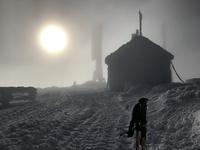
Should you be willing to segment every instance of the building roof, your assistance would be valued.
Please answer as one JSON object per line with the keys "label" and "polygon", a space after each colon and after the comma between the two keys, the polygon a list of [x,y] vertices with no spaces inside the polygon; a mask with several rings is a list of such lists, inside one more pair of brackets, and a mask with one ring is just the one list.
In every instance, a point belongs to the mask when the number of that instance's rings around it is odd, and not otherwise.
{"label": "building roof", "polygon": [[136,35],[130,41],[123,45],[114,52],[109,55],[105,58],[105,62],[107,65],[111,63],[112,62],[114,63],[120,61],[125,61],[128,59],[133,59],[148,58],[152,59],[159,58],[164,59],[171,60],[175,57],[170,53],[168,52],[160,46],[152,42],[152,41],[145,37]]}

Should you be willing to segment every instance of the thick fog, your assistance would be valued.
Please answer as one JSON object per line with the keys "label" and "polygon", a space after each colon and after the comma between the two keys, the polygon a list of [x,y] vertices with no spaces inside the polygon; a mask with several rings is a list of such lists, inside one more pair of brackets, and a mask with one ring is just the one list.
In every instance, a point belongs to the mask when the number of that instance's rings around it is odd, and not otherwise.
{"label": "thick fog", "polygon": [[[165,29],[166,43],[166,50],[173,54],[175,58],[173,62],[179,75],[185,80],[191,78],[200,78],[199,58],[200,54],[200,10],[199,8],[200,4],[199,0],[116,0],[25,0],[0,0],[0,68],[1,72],[0,79],[0,86],[34,86],[38,87],[57,86],[71,86],[75,80],[79,84],[92,79],[95,63],[92,59],[91,30],[94,23],[102,23],[103,27],[102,47],[103,49],[103,70],[104,78],[107,79],[107,67],[104,62],[105,57],[116,50],[131,39],[131,34],[135,33],[135,30],[139,28],[138,11],[141,10],[143,17],[143,35],[162,47],[163,45],[163,32]],[[53,55],[46,52],[42,49],[38,41],[38,36],[39,32],[44,25],[50,23],[58,23],[65,27],[69,40],[68,45],[62,53]],[[179,81],[173,73],[174,82]]]}

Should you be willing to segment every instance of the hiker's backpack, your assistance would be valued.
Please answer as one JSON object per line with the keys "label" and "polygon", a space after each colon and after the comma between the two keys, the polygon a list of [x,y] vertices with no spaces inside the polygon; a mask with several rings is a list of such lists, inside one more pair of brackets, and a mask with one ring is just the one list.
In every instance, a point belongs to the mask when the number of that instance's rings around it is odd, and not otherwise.
{"label": "hiker's backpack", "polygon": [[139,103],[137,104],[136,104],[133,110],[132,115],[132,119],[134,123],[139,123],[140,122],[142,124],[146,124],[147,123],[146,116],[146,106],[145,105],[143,106]]}
{"label": "hiker's backpack", "polygon": [[134,123],[142,121],[141,120],[141,105],[139,102],[138,105],[137,103],[133,109],[132,116],[132,120]]}

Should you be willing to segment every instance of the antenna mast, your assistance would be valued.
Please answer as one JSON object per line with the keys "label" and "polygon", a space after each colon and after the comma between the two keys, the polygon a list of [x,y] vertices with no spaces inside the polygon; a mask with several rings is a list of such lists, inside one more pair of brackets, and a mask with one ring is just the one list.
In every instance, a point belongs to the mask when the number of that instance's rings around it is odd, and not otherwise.
{"label": "antenna mast", "polygon": [[140,9],[139,11],[139,24],[140,36],[142,36],[142,14]]}

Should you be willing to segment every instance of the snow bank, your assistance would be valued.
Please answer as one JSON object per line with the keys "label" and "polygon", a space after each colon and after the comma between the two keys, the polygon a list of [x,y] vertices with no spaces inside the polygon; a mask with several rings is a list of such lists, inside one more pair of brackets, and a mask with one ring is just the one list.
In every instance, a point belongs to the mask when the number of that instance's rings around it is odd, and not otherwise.
{"label": "snow bank", "polygon": [[178,150],[199,149],[200,145],[199,141],[200,139],[199,132],[200,134],[200,125],[199,121],[200,105],[199,106],[200,100],[200,86],[196,85],[176,83],[172,84],[165,84],[153,87],[147,86],[140,86],[132,88],[132,90],[128,92],[133,96],[130,98],[126,98],[123,104],[125,104],[126,111],[129,112],[129,118],[131,118],[131,112],[134,105],[138,102],[139,98],[144,97],[149,98],[147,114],[148,118],[148,123],[147,130],[148,128],[147,137],[147,144],[150,150],[167,150],[176,149]]}
{"label": "snow bank", "polygon": [[[200,132],[199,131],[200,126],[199,126],[197,117],[200,109],[199,105],[200,101],[200,87],[196,85],[181,85],[170,88],[156,99],[148,104],[153,107],[149,111],[149,129],[151,132],[149,133],[149,143],[153,149],[186,149],[184,150],[193,149],[198,149],[200,145],[197,141],[199,140],[199,136],[193,136]],[[158,137],[155,142],[154,136]],[[154,143],[150,142],[152,139]]]}

